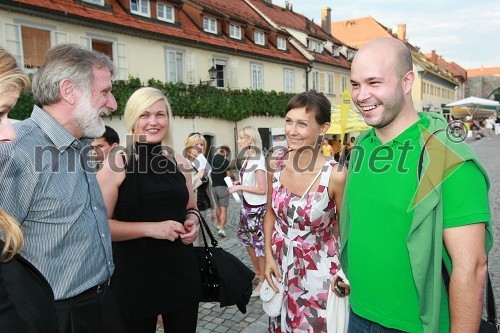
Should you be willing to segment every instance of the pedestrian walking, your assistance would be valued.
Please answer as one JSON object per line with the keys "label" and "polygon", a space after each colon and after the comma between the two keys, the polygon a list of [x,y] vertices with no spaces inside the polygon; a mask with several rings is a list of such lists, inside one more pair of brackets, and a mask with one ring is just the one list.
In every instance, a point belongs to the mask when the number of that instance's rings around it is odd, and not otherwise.
{"label": "pedestrian walking", "polygon": [[222,237],[226,237],[225,226],[227,218],[227,208],[229,204],[229,196],[228,187],[224,179],[225,177],[229,177],[234,181],[234,177],[229,169],[230,165],[229,160],[226,158],[230,155],[230,150],[228,146],[222,145],[212,159],[212,171],[211,175],[214,199],[217,207],[216,210],[217,223],[218,235]]}

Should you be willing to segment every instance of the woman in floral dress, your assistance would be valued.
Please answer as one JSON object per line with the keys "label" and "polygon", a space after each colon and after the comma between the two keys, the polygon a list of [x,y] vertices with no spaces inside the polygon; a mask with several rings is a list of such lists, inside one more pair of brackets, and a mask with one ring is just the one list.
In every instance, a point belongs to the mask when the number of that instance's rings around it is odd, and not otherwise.
{"label": "woman in floral dress", "polygon": [[327,159],[319,152],[322,137],[329,127],[331,105],[325,95],[311,91],[293,97],[289,102],[286,109],[285,128],[288,147],[276,153],[270,161],[270,171],[268,175],[268,199],[266,216],[264,220],[266,265],[265,274],[267,280],[272,286],[271,275],[283,280],[285,290],[280,317],[270,318],[269,332],[326,332],[326,304],[333,277],[340,267],[337,255],[337,240],[339,229],[337,221],[340,212],[347,170],[332,159]]}

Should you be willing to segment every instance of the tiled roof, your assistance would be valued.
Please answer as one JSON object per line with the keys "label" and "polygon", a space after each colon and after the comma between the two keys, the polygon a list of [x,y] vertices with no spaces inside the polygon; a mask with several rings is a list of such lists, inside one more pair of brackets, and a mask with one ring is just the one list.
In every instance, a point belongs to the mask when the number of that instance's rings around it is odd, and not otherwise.
{"label": "tiled roof", "polygon": [[[2,0],[3,3],[10,3],[25,11],[32,11],[38,15],[43,13],[50,14],[58,14],[50,17],[57,20],[65,20],[98,28],[110,30],[121,33],[134,35],[138,34],[145,38],[182,43],[194,46],[199,44],[201,48],[214,47],[252,56],[265,57],[306,66],[310,62],[297,50],[291,45],[288,52],[277,50],[274,46],[264,47],[258,46],[248,40],[243,43],[231,39],[224,35],[214,35],[202,32],[183,11],[177,11],[179,25],[168,24],[153,22],[149,19],[127,13],[117,0],[111,0],[112,12],[77,3],[73,0]],[[242,6],[247,4],[241,1]]]}
{"label": "tiled roof", "polygon": [[271,28],[270,24],[267,22],[257,13],[242,0],[190,0],[190,1],[203,7],[207,7],[228,15],[232,19],[254,23],[262,27]]}
{"label": "tiled roof", "polygon": [[[378,38],[387,37],[398,38],[397,35],[392,32],[392,29],[386,27],[370,16],[366,17],[356,18],[348,20],[335,22],[332,23],[332,32],[341,42],[354,48],[359,49],[372,40]],[[456,84],[456,82],[451,73],[436,64],[434,66],[419,50],[419,48],[411,44],[405,40],[404,42],[408,47],[412,55],[414,62],[420,64],[424,69]]]}
{"label": "tiled roof", "polygon": [[434,51],[431,53],[426,53],[425,55],[429,60],[437,65],[442,68],[447,70],[453,74],[454,75],[459,77],[463,77],[463,79],[467,79],[467,71],[463,68],[454,62],[448,62],[440,55]]}
{"label": "tiled roof", "polygon": [[[318,25],[302,15],[291,10],[272,4],[267,3],[263,0],[248,0],[253,5],[264,15],[279,26],[286,27],[300,31],[314,38],[317,38],[321,40],[327,40],[337,45],[343,45],[338,39],[327,33]],[[345,68],[350,68],[350,63],[342,56],[336,58],[326,50],[321,55],[314,52],[309,52],[314,56],[315,61]]]}
{"label": "tiled roof", "polygon": [[472,69],[468,69],[467,72],[468,77],[487,76],[499,76],[500,74],[500,67],[491,67],[487,68],[481,67],[482,68]]}
{"label": "tiled roof", "polygon": [[376,38],[385,37],[394,37],[392,33],[391,29],[385,27],[370,16],[366,17],[358,18],[348,20],[333,22],[331,23],[332,33],[335,37],[345,44],[357,49],[359,49],[367,43]]}

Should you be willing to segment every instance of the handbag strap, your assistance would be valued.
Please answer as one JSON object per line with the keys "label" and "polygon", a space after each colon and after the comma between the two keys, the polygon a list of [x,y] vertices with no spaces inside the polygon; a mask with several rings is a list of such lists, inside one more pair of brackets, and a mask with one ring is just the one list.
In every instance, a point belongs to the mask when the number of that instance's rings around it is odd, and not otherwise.
{"label": "handbag strap", "polygon": [[213,247],[218,247],[218,243],[214,236],[213,235],[206,221],[198,210],[193,208],[191,208],[186,211],[186,213],[191,213],[198,217],[199,221],[199,224],[203,239],[205,248],[209,248],[208,243],[206,238],[206,234],[207,234]]}

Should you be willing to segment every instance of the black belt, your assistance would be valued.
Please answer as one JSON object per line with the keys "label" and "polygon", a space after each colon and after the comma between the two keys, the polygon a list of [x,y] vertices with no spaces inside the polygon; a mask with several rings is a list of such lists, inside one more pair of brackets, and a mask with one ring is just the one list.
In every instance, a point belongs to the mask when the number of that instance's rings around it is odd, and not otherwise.
{"label": "black belt", "polygon": [[103,292],[106,288],[108,288],[110,284],[110,280],[101,283],[93,287],[86,290],[79,294],[69,298],[58,300],[57,299],[56,303],[61,303],[70,302],[74,300],[89,296],[98,295]]}
{"label": "black belt", "polygon": [[110,280],[108,280],[106,281],[101,283],[95,286],[90,288],[74,297],[78,297],[83,296],[100,294],[102,292],[107,288],[108,288],[110,284]]}

